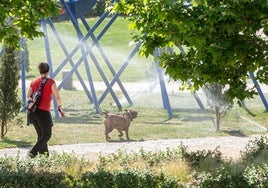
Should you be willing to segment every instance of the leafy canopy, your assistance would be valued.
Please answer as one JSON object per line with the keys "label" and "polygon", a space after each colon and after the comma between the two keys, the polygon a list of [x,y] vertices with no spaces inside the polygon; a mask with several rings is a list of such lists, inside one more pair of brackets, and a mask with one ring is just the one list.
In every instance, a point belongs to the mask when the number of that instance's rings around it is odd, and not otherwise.
{"label": "leafy canopy", "polygon": [[[9,46],[19,46],[18,40],[19,41],[21,37],[26,37],[24,38],[32,39],[35,37],[42,36],[42,32],[38,30],[40,23],[40,19],[50,17],[58,12],[57,0],[1,0],[0,5],[0,43],[4,43]],[[17,32],[19,29],[19,33]]]}
{"label": "leafy canopy", "polygon": [[[165,49],[168,47],[173,47],[174,51],[166,51],[160,58],[160,66],[166,69],[166,74],[170,75],[174,80],[181,80],[185,84],[190,81],[195,91],[202,87],[207,83],[218,84],[228,87],[227,96],[230,103],[237,99],[241,100],[252,97],[256,93],[254,88],[247,88],[248,72],[255,72],[257,80],[261,83],[268,83],[268,43],[267,39],[268,33],[268,0],[159,0],[121,0],[113,6],[117,12],[124,13],[132,21],[130,27],[139,31],[137,35],[132,38],[143,41],[142,47],[139,54],[147,56],[152,55],[156,47],[161,47]],[[182,53],[174,47],[183,46],[186,52]]]}

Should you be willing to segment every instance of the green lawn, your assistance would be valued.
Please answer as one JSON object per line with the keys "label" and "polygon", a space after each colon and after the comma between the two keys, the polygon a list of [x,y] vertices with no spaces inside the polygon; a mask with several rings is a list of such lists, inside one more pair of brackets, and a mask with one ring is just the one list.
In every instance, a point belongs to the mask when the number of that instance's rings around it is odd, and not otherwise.
{"label": "green lawn", "polygon": [[[221,126],[221,131],[216,133],[212,121],[214,115],[208,111],[201,110],[193,99],[190,94],[186,95],[178,94],[175,96],[170,97],[174,117],[169,120],[167,111],[160,106],[161,100],[160,94],[147,95],[149,96],[144,95],[144,99],[150,97],[151,101],[147,104],[136,104],[132,107],[125,105],[123,108],[133,108],[139,112],[138,116],[132,123],[130,129],[130,136],[131,140],[165,139],[178,138],[208,137],[215,136],[226,136],[231,135],[242,136],[254,134],[262,134],[267,132],[263,128],[268,128],[267,123],[267,112],[264,112],[264,108],[257,97],[253,100],[247,102],[248,106],[255,115],[257,116],[253,117],[244,110],[236,106],[233,109],[228,115],[224,117]],[[105,142],[104,132],[103,117],[95,113],[93,106],[87,99],[83,91],[71,91],[61,90],[63,101],[64,110],[66,114],[65,118],[54,119],[53,135],[49,143],[50,145],[59,144],[68,144],[98,142]],[[6,140],[0,141],[0,148],[22,146],[29,146],[33,144],[36,138],[33,126],[25,126],[25,120],[26,114],[21,112],[22,124],[19,123],[11,125]],[[116,106],[108,104],[108,101],[102,104],[102,109],[111,112],[119,112]],[[119,140],[117,131],[114,130],[110,135],[114,141]],[[188,99],[188,107],[183,106]],[[183,100],[179,101],[180,97]]]}
{"label": "green lawn", "polygon": [[[258,95],[253,100],[245,101],[248,107],[256,116],[251,116],[247,112],[236,105],[228,115],[223,118],[221,125],[221,131],[216,133],[213,124],[214,114],[206,110],[201,110],[197,104],[193,96],[189,93],[175,90],[168,94],[174,117],[170,120],[167,111],[163,109],[161,93],[150,90],[143,90],[138,88],[140,92],[128,92],[135,105],[130,107],[128,104],[123,104],[124,109],[133,108],[139,112],[139,116],[132,123],[130,130],[130,139],[135,140],[164,139],[175,138],[185,138],[215,136],[235,135],[240,136],[252,134],[258,134],[268,132],[263,129],[268,128],[267,119],[267,113]],[[69,91],[62,89],[60,93],[62,97],[63,107],[67,117],[64,118],[54,119],[55,124],[53,130],[53,135],[49,143],[50,145],[57,144],[67,144],[97,142],[105,142],[104,134],[103,117],[95,113],[94,107],[87,97],[84,91],[73,90]],[[124,62],[133,47],[128,46],[131,39],[130,31],[128,29],[128,21],[120,17],[100,41],[101,46],[115,70],[117,72]],[[9,126],[8,134],[5,139],[0,141],[0,148],[11,147],[30,146],[36,141],[36,135],[32,126],[26,126],[26,113],[19,113],[20,122],[15,122]],[[149,59],[141,58],[136,55],[120,78],[123,84],[126,82],[143,82],[149,79],[146,73],[151,70],[153,59]],[[38,38],[33,41],[27,42],[30,53],[30,66],[31,70],[27,75],[27,79],[31,79],[38,75],[36,67],[40,61],[46,61],[44,42],[42,38]],[[56,23],[55,26],[63,37],[65,45],[69,52],[77,43],[77,38],[71,23],[67,22]],[[51,51],[53,60],[53,71],[58,67],[65,57],[62,51],[58,46],[50,32]],[[101,105],[101,108],[110,112],[118,112],[118,108],[113,104],[115,103],[109,93]],[[94,53],[99,61],[101,67],[110,82],[113,77],[111,73],[102,59],[97,49],[94,48]],[[102,81],[101,77],[92,61],[92,58],[88,58],[90,70],[94,81]],[[79,72],[84,80],[88,80],[83,63],[78,68]],[[155,71],[151,71],[152,76],[150,78],[152,83],[159,81]],[[81,55],[79,50],[72,60],[75,64]],[[117,131],[111,133],[112,140],[118,140]],[[122,92],[115,92],[119,100],[124,98]],[[89,19],[90,25],[95,23],[97,19]],[[59,81],[63,78],[58,74],[55,79]],[[70,62],[62,69],[70,69]],[[97,97],[99,98],[103,92],[97,91]],[[76,74],[72,79],[77,80]],[[203,100],[204,106],[207,101]],[[54,118],[53,109],[52,112]]]}

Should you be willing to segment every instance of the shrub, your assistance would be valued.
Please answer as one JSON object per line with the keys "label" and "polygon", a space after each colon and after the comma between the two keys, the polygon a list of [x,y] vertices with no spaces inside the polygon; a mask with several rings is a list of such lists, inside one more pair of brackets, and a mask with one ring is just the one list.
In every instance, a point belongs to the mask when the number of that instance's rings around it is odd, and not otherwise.
{"label": "shrub", "polygon": [[209,151],[204,150],[200,151],[186,152],[183,153],[183,158],[184,158],[190,163],[192,167],[196,167],[200,166],[200,162],[201,163],[208,159],[214,163],[220,164],[222,161],[223,163],[222,154],[219,149],[220,148],[216,148],[214,151],[208,150]]}
{"label": "shrub", "polygon": [[46,187],[57,188],[68,187],[72,187],[72,182],[74,182],[72,177],[67,175],[63,173],[52,173],[46,172],[32,173],[24,171],[7,171],[3,172],[2,170],[0,178],[0,183],[2,188],[8,187],[17,188],[29,187],[34,188]]}
{"label": "shrub", "polygon": [[217,187],[224,188],[230,187],[228,188],[241,188],[241,187],[245,188],[249,187],[245,181],[240,173],[237,173],[223,166],[221,167],[216,169],[212,172],[208,172],[194,173],[190,182],[189,185],[195,187],[200,187],[213,188]]}
{"label": "shrub", "polygon": [[193,173],[192,178],[188,186],[212,188],[216,187],[227,188],[227,187],[234,188],[242,188],[240,187],[247,188],[255,187],[262,188],[267,187],[268,183],[268,165],[266,164],[261,164],[263,165],[256,166],[252,165],[247,167],[242,171],[237,171],[235,170],[236,166],[232,168],[227,168],[223,166],[219,168],[215,169],[215,171],[211,172],[206,172],[206,171],[199,173]]}
{"label": "shrub", "polygon": [[177,181],[173,178],[165,176],[163,173],[157,174],[152,173],[154,172],[149,171],[133,170],[129,170],[109,172],[103,169],[99,169],[98,171],[94,172],[89,172],[83,175],[81,179],[83,183],[83,187],[109,188],[113,187],[118,188],[126,188],[124,187],[133,188],[145,188],[143,187],[150,188],[160,187],[163,188],[171,188],[182,187],[182,185],[179,185]]}
{"label": "shrub", "polygon": [[98,188],[99,187],[106,188],[113,187],[113,180],[112,173],[104,170],[102,169],[98,170],[100,171],[94,172],[88,172],[82,175],[81,180],[83,182],[83,186],[81,187],[94,187]]}
{"label": "shrub", "polygon": [[[200,172],[193,172],[189,185],[196,187],[219,187],[223,188],[228,187],[237,188],[244,187],[242,188],[253,187],[267,187],[268,183],[268,169],[266,156],[268,149],[268,136],[262,136],[251,141],[247,144],[244,152],[241,152],[242,159],[243,160],[233,164],[226,162],[221,161],[220,155],[216,151],[214,156],[212,153],[214,152],[208,152],[200,151],[193,153],[186,153],[185,156],[188,160],[192,162],[192,166]],[[251,164],[248,166],[249,162]],[[207,163],[208,165],[204,167]],[[212,161],[216,159],[216,161]]]}
{"label": "shrub", "polygon": [[20,107],[20,103],[18,95],[18,83],[19,77],[18,75],[19,71],[18,67],[19,67],[17,54],[16,56],[17,51],[15,47],[9,47],[5,44],[4,49],[5,49],[4,54],[0,59],[0,107],[1,105],[0,112],[0,128],[1,126],[0,135],[1,139],[3,139],[7,133],[8,129],[9,122],[15,117],[16,117],[19,111]]}
{"label": "shrub", "polygon": [[268,136],[263,135],[259,138],[255,138],[254,140],[249,141],[245,148],[245,151],[242,151],[241,154],[242,160],[247,163],[252,163],[254,160],[255,159],[263,153],[261,152],[267,152],[268,148]]}
{"label": "shrub", "polygon": [[268,165],[266,164],[262,164],[258,166],[256,166],[252,165],[247,167],[246,168],[243,174],[245,180],[250,187],[267,187],[268,183]]}
{"label": "shrub", "polygon": [[[120,151],[108,156],[100,156],[99,163],[93,164],[89,161],[80,159],[73,155],[61,154],[54,154],[49,157],[40,156],[31,160],[19,157],[13,158],[10,157],[0,158],[0,187],[67,187],[72,187],[117,188],[126,187],[131,188],[156,187],[167,188],[190,187],[219,187],[223,188],[228,187],[236,188],[259,187],[266,187],[268,183],[268,165],[265,163],[252,163],[249,165],[244,161],[231,161],[223,160],[220,152],[218,148],[213,151],[204,151],[187,152],[183,145],[176,149],[168,149],[165,151],[147,152],[141,149],[139,153],[129,153]],[[265,158],[264,151],[268,151],[266,147],[267,138],[263,137],[250,143],[248,148],[245,153],[250,160],[255,162],[256,158]]]}

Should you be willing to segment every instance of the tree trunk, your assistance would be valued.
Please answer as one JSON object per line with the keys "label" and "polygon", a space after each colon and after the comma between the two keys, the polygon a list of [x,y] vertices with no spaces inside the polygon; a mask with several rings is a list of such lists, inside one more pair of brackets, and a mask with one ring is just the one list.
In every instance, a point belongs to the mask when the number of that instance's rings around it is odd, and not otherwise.
{"label": "tree trunk", "polygon": [[3,139],[7,133],[7,122],[5,121],[1,121],[1,139]]}

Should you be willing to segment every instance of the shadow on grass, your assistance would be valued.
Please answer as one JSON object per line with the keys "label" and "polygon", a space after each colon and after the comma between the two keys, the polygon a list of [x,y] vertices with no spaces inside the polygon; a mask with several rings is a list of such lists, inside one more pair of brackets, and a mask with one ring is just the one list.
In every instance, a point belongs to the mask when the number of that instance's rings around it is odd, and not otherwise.
{"label": "shadow on grass", "polygon": [[10,146],[15,146],[19,148],[28,147],[32,146],[32,143],[30,142],[23,141],[19,140],[21,141],[11,140],[7,138],[5,138],[2,140],[0,141]]}
{"label": "shadow on grass", "polygon": [[182,123],[175,122],[171,122],[171,120],[174,118],[168,118],[166,119],[165,119],[161,121],[152,121],[154,120],[150,121],[139,121],[139,124],[156,125],[158,124],[165,125],[181,125]]}
{"label": "shadow on grass", "polygon": [[96,113],[91,111],[77,110],[65,110],[65,113],[66,117],[62,118],[55,119],[55,122],[70,124],[99,124],[101,123],[103,119],[101,115],[97,114]]}
{"label": "shadow on grass", "polygon": [[131,140],[133,139],[127,140],[122,138],[118,140],[109,140],[106,142],[113,143],[117,143],[130,142],[143,142],[144,140],[143,139],[137,140]]}
{"label": "shadow on grass", "polygon": [[[172,110],[173,114],[173,117],[168,117],[168,113],[165,118],[161,120],[157,117],[154,121],[154,117],[150,122],[147,118],[143,118],[146,120],[139,123],[152,124],[150,125],[157,124],[173,124],[172,120],[176,120],[177,119],[181,121],[197,122],[202,121],[207,121],[211,120],[211,114],[209,114],[207,110],[203,110],[194,108],[182,108],[178,109],[174,109]],[[98,125],[103,123],[104,118],[99,114],[98,114],[93,110],[80,110],[66,109],[65,112],[66,116],[65,118],[61,118],[55,119],[55,122],[70,124],[89,124]],[[177,122],[175,124],[177,125],[182,124]]]}
{"label": "shadow on grass", "polygon": [[[173,119],[177,119],[173,117],[167,117],[166,119],[162,120],[157,120],[153,121],[155,120],[149,121],[141,121],[138,123],[149,124],[147,125],[161,124],[172,124],[170,121]],[[176,124],[178,124],[177,121]]]}
{"label": "shadow on grass", "polygon": [[228,131],[221,131],[223,132],[230,135],[231,136],[242,137],[246,137],[248,136],[244,134],[239,130],[232,130]]}
{"label": "shadow on grass", "polygon": [[[151,124],[172,124],[171,120],[176,119],[186,122],[193,122],[208,121],[212,120],[212,117],[210,113],[206,110],[199,109],[193,108],[182,108],[180,109],[174,109],[172,110],[173,114],[172,113],[173,117],[168,117],[165,119],[161,121],[144,122],[142,123]],[[177,122],[176,121],[176,125],[182,124]]]}
{"label": "shadow on grass", "polygon": [[181,118],[182,121],[187,122],[197,122],[208,121],[212,121],[212,117],[210,116],[183,116],[185,117]]}
{"label": "shadow on grass", "polygon": [[211,112],[210,114],[208,110],[197,109],[195,108],[188,108],[184,109],[174,109],[173,111],[175,115],[174,116],[175,118],[179,118],[181,121],[188,122],[196,122],[207,121],[211,121],[212,119]]}

